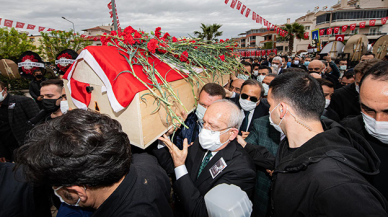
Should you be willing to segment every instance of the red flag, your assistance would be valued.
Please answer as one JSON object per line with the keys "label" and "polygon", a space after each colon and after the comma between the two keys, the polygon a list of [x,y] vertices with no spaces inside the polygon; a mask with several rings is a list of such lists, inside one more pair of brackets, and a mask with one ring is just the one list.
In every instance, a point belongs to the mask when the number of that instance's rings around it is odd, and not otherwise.
{"label": "red flag", "polygon": [[347,25],[343,25],[345,26],[342,26],[342,32],[345,32],[347,30],[348,26]]}
{"label": "red flag", "polygon": [[266,50],[262,50],[261,52],[262,56],[264,56],[266,52],[264,51]]}
{"label": "red flag", "polygon": [[267,54],[268,56],[271,52],[271,50],[267,50]]}
{"label": "red flag", "polygon": [[232,2],[230,6],[230,7],[234,9],[237,3],[237,0],[232,0]]}
{"label": "red flag", "polygon": [[376,20],[377,19],[374,19],[369,21],[369,26],[375,26]]}
{"label": "red flag", "polygon": [[341,35],[337,35],[335,36],[335,40],[338,41],[344,42],[344,39],[345,35],[343,34]]}
{"label": "red flag", "polygon": [[253,12],[252,15],[252,20],[256,20],[256,12]]}
{"label": "red flag", "polygon": [[17,22],[16,27],[17,28],[24,28],[25,23],[19,22]]}
{"label": "red flag", "polygon": [[225,0],[225,4],[227,4],[229,1],[230,0]]}
{"label": "red flag", "polygon": [[320,28],[319,33],[320,36],[324,35],[325,31],[325,29],[321,29]]}
{"label": "red flag", "polygon": [[365,28],[366,22],[360,22],[359,25],[360,28]]}
{"label": "red flag", "polygon": [[334,33],[336,34],[340,33],[339,32],[340,27],[334,27]]}
{"label": "red flag", "polygon": [[270,28],[271,27],[267,26],[267,30],[270,30]]}
{"label": "red flag", "polygon": [[12,27],[13,22],[14,21],[5,19],[4,22],[4,26],[11,27]]}
{"label": "red flag", "polygon": [[260,16],[259,15],[260,23],[261,25],[262,23],[263,18]]}
{"label": "red flag", "polygon": [[304,39],[309,39],[309,32],[305,32],[304,35]]}
{"label": "red flag", "polygon": [[333,28],[328,28],[327,31],[327,35],[331,35],[333,30]]}
{"label": "red flag", "polygon": [[350,25],[350,29],[351,31],[355,30],[356,26],[356,23]]}
{"label": "red flag", "polygon": [[0,18],[0,23],[1,25],[2,18]]}
{"label": "red flag", "polygon": [[243,5],[241,10],[241,14],[244,14],[244,12],[246,8],[246,7],[247,6]]}
{"label": "red flag", "polygon": [[37,25],[28,24],[27,26],[27,30],[28,29],[34,30],[36,26]]}
{"label": "red flag", "polygon": [[256,23],[259,23],[260,19],[259,20],[259,15],[256,15]]}
{"label": "red flag", "polygon": [[108,9],[112,10],[112,2],[111,2],[107,5],[108,7]]}
{"label": "red flag", "polygon": [[256,56],[260,56],[260,52],[261,53],[258,49],[256,52]]}
{"label": "red flag", "polygon": [[238,1],[236,9],[239,10],[240,10],[242,4],[241,1]]}
{"label": "red flag", "polygon": [[39,27],[38,30],[40,32],[44,31],[45,27]]}
{"label": "red flag", "polygon": [[[386,24],[388,17],[385,17],[381,18],[381,24],[384,25]],[[1,21],[1,20],[0,19],[0,21]]]}
{"label": "red flag", "polygon": [[50,28],[46,31],[54,31],[55,29]]}
{"label": "red flag", "polygon": [[277,49],[273,49],[273,51],[275,54],[276,56],[277,54]]}
{"label": "red flag", "polygon": [[251,9],[249,7],[246,11],[246,12],[245,16],[248,17],[250,13]]}
{"label": "red flag", "polygon": [[255,51],[253,49],[251,52],[251,56],[255,56]]}

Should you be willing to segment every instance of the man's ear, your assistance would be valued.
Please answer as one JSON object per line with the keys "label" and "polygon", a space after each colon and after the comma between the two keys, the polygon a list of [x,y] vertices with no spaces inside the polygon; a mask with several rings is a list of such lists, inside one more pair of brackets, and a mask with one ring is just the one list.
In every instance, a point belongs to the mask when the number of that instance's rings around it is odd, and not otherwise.
{"label": "man's ear", "polygon": [[81,198],[81,201],[84,202],[86,201],[88,197],[86,191],[86,187],[82,186],[73,185],[75,186],[65,187],[69,190],[74,192],[79,196],[77,197]]}
{"label": "man's ear", "polygon": [[239,132],[239,130],[235,128],[231,128],[230,130],[230,134],[229,139],[230,141],[234,140],[237,136]]}

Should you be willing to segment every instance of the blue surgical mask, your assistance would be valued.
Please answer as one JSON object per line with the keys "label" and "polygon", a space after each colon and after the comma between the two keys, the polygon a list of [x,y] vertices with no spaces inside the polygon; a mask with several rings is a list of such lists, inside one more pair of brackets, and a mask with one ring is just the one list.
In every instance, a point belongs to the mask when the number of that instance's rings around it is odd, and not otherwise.
{"label": "blue surgical mask", "polygon": [[197,108],[195,113],[199,121],[199,122],[203,122],[203,118],[206,111],[206,108],[199,104],[198,103]]}
{"label": "blue surgical mask", "polygon": [[304,64],[306,67],[308,66],[310,62],[309,61],[305,61]]}

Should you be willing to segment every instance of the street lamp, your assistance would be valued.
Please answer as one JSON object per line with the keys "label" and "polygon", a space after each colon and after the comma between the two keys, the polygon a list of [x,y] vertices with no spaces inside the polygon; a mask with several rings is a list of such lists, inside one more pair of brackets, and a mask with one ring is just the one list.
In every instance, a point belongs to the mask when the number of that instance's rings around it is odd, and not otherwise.
{"label": "street lamp", "polygon": [[74,24],[73,22],[69,20],[64,17],[62,17],[63,19],[67,21],[72,23],[73,27],[74,33],[76,33],[75,29]]}

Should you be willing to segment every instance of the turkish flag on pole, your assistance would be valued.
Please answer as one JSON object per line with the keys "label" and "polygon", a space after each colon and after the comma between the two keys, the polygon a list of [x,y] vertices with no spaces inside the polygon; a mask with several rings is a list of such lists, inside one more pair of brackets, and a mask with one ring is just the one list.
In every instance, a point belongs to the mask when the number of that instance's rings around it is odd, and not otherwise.
{"label": "turkish flag on pole", "polygon": [[112,10],[112,2],[111,2],[107,5],[108,9]]}
{"label": "turkish flag on pole", "polygon": [[266,50],[262,50],[261,52],[262,56],[264,56],[266,52],[264,51]]}
{"label": "turkish flag on pole", "polygon": [[45,27],[39,27],[38,30],[40,32],[44,31]]}
{"label": "turkish flag on pole", "polygon": [[305,32],[304,35],[304,39],[309,39],[309,32]]}
{"label": "turkish flag on pole", "polygon": [[249,15],[251,10],[252,9],[248,8],[245,15],[247,18]]}
{"label": "turkish flag on pole", "polygon": [[110,17],[111,18],[113,18],[113,11],[109,11]]}
{"label": "turkish flag on pole", "polygon": [[328,28],[327,31],[327,35],[331,35],[332,33],[332,28]]}
{"label": "turkish flag on pole", "polygon": [[335,36],[335,40],[338,41],[344,42],[344,39],[345,35],[343,34],[341,35],[337,35]]}
{"label": "turkish flag on pole", "polygon": [[376,20],[377,19],[374,19],[369,21],[369,26],[375,26]]}
{"label": "turkish flag on pole", "polygon": [[[384,25],[386,24],[388,17],[385,17],[381,18],[381,24]],[[0,21],[1,21],[1,20],[0,19]]]}
{"label": "turkish flag on pole", "polygon": [[34,30],[36,26],[37,25],[28,24],[27,26],[27,30],[28,29]]}
{"label": "turkish flag on pole", "polygon": [[227,4],[229,1],[230,0],[225,0],[225,4]]}
{"label": "turkish flag on pole", "polygon": [[240,10],[242,4],[241,1],[238,1],[236,9],[239,10]]}
{"label": "turkish flag on pole", "polygon": [[354,24],[352,24],[350,25],[350,29],[351,31],[355,30],[356,26],[355,22]]}
{"label": "turkish flag on pole", "polygon": [[230,7],[234,9],[237,3],[237,0],[232,0],[232,2],[230,6]]}
{"label": "turkish flag on pole", "polygon": [[321,29],[320,28],[319,33],[320,36],[324,35],[325,31],[325,29]]}
{"label": "turkish flag on pole", "polygon": [[337,34],[339,33],[340,27],[334,27],[334,33]]}
{"label": "turkish flag on pole", "polygon": [[276,30],[278,35],[279,35],[280,29],[278,27],[277,30]]}
{"label": "turkish flag on pole", "polygon": [[253,12],[252,15],[252,20],[256,20],[256,12]]}
{"label": "turkish flag on pole", "polygon": [[343,25],[345,26],[342,26],[342,32],[345,32],[346,31],[348,26],[347,25]]}
{"label": "turkish flag on pole", "polygon": [[18,22],[17,21],[16,28],[23,28],[25,24],[26,23]]}
{"label": "turkish flag on pole", "polygon": [[243,5],[241,10],[241,14],[244,14],[244,12],[246,8],[246,7],[247,6]]}
{"label": "turkish flag on pole", "polygon": [[14,21],[5,19],[4,22],[4,26],[8,27],[12,27],[13,22]]}
{"label": "turkish flag on pole", "polygon": [[359,25],[360,28],[365,28],[366,22],[364,21],[365,22],[360,22]]}

